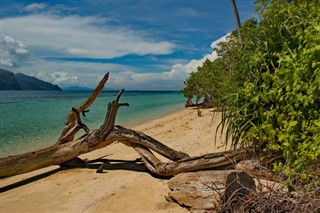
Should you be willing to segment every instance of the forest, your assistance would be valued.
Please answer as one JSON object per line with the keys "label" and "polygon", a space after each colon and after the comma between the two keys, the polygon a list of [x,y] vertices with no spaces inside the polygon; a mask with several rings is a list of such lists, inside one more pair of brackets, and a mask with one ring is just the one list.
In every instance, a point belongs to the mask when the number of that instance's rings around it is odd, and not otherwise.
{"label": "forest", "polygon": [[308,0],[257,0],[256,12],[259,18],[246,20],[241,26],[242,42],[239,41],[237,31],[232,32],[226,42],[221,42],[217,50],[219,58],[213,61],[207,59],[197,71],[191,74],[185,82],[185,88],[180,91],[188,99],[205,97],[210,98],[214,106],[224,113],[218,131],[227,130],[226,138],[231,138],[232,147],[251,147],[263,163],[277,173],[286,177],[289,185],[300,181],[306,186],[318,185],[320,177],[320,96],[320,16],[319,11],[320,1]]}

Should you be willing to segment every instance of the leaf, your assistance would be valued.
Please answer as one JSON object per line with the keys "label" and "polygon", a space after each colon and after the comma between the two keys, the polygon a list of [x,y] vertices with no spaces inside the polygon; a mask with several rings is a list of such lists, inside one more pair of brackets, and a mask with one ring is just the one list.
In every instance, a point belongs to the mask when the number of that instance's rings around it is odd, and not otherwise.
{"label": "leaf", "polygon": [[296,121],[290,121],[289,124],[290,127],[294,127],[299,123]]}
{"label": "leaf", "polygon": [[320,120],[314,120],[313,122],[316,126],[320,128]]}

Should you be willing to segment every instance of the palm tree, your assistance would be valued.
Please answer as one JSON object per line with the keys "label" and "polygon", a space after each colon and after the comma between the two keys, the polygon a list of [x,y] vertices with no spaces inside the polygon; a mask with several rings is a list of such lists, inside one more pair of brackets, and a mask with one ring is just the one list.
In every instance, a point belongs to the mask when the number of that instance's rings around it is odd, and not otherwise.
{"label": "palm tree", "polygon": [[240,28],[241,28],[241,25],[239,16],[237,8],[235,2],[235,0],[230,0],[231,2],[232,7],[235,18],[235,19],[237,26],[238,35],[240,43],[244,42],[243,41],[243,39]]}

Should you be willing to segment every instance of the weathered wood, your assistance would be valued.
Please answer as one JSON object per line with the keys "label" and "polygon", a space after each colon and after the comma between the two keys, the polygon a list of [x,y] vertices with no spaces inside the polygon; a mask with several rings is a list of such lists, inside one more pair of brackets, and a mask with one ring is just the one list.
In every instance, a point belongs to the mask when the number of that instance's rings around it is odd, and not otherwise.
{"label": "weathered wood", "polygon": [[74,158],[68,161],[64,162],[61,164],[60,165],[61,168],[69,169],[70,168],[84,168],[86,165],[85,161],[84,161],[78,157]]}
{"label": "weathered wood", "polygon": [[238,175],[238,171],[234,170],[210,170],[208,171],[204,171],[184,173],[179,174],[174,177],[168,181],[168,185],[171,191],[169,193],[166,200],[177,202],[182,206],[186,207],[192,211],[200,211],[204,212],[207,210],[216,210],[220,205],[223,201],[225,195],[226,187],[230,192],[232,187],[233,192],[234,192],[238,189],[243,190],[241,184],[237,188],[233,188],[237,184],[233,184],[234,182],[229,183],[230,186],[226,185],[228,177],[236,177],[237,183],[245,183],[249,182],[248,186],[253,188],[256,186],[251,184],[255,182],[248,176],[250,181],[242,174],[246,174],[244,172],[240,172],[242,175]]}
{"label": "weathered wood", "polygon": [[[103,123],[98,129],[90,131],[82,122],[80,115],[88,112],[87,108],[91,105],[103,88],[109,76],[107,73],[100,82],[95,90],[87,100],[78,106],[72,108],[66,119],[65,126],[57,142],[50,147],[32,152],[23,154],[0,158],[0,177],[7,177],[32,171],[38,169],[53,165],[72,165],[75,161],[79,163],[79,159],[73,160],[80,155],[109,145],[116,141],[121,142],[134,148],[141,156],[147,167],[152,173],[163,176],[172,176],[180,173],[215,168],[232,164],[242,160],[252,157],[252,152],[245,149],[204,155],[195,157],[191,157],[187,154],[173,149],[145,134],[119,126],[115,126],[115,122],[118,109],[122,106],[128,106],[128,103],[119,103],[124,90],[121,90],[114,101],[108,105],[108,109]],[[161,162],[151,151],[153,151],[173,161],[168,163]],[[74,139],[75,134],[81,129],[84,129],[86,133],[78,139]]]}
{"label": "weathered wood", "polygon": [[244,171],[254,177],[261,179],[270,180],[274,181],[281,182],[283,181],[283,177],[277,175],[267,168],[261,165],[261,163],[257,160],[250,159],[246,159],[241,161],[236,164],[235,169],[239,170]]}
{"label": "weathered wood", "polygon": [[182,159],[165,165],[165,166],[159,168],[159,173],[166,174],[171,174],[173,175],[184,172],[194,171],[206,169],[210,169],[229,165],[241,160],[247,159],[253,156],[253,153],[249,150],[244,149],[240,150],[236,150],[217,153],[211,153],[199,156]]}
{"label": "weathered wood", "polygon": [[[74,141],[62,144],[56,144],[48,148],[40,150],[19,155],[11,156],[3,158],[0,158],[0,177],[6,177],[24,173],[49,166],[54,165],[59,165],[65,162],[73,159],[80,155],[109,145],[116,141],[120,141],[122,140],[127,141],[129,140],[134,143],[147,147],[159,153],[170,153],[170,155],[164,154],[166,156],[170,159],[180,159],[189,155],[176,151],[168,147],[154,139],[148,136],[145,138],[143,133],[134,132],[123,127],[117,126],[117,128],[112,129],[105,138],[101,137],[101,133],[97,134],[98,131],[93,131],[84,137]],[[121,136],[121,132],[125,132],[127,133]]]}
{"label": "weathered wood", "polygon": [[125,128],[121,126],[115,126],[114,129],[110,135],[115,138],[119,141],[129,142],[132,144],[139,144],[145,146],[145,147],[157,152],[158,153],[167,158],[174,161],[188,157],[189,157],[189,155],[185,153],[176,151],[176,150],[170,148],[164,144],[141,132],[140,132]]}
{"label": "weathered wood", "polygon": [[211,153],[199,156],[193,157],[187,157],[173,162],[163,163],[148,149],[146,147],[130,143],[132,141],[128,140],[126,144],[133,147],[138,153],[142,158],[147,168],[154,174],[162,176],[173,176],[180,173],[196,171],[207,169],[213,169],[218,168],[220,169],[225,166],[229,166],[231,164],[235,165],[238,161],[250,158],[253,156],[253,153],[247,149],[228,151],[217,153]]}
{"label": "weathered wood", "polygon": [[[141,156],[149,170],[153,173],[162,176],[172,176],[178,173],[217,168],[222,166],[226,166],[251,157],[253,153],[248,150],[238,150],[207,154],[201,156],[191,157],[184,153],[176,151],[168,147],[156,140],[142,133],[138,132],[118,126],[113,129],[106,138],[99,138],[100,135],[96,136],[95,131],[92,132],[85,137],[75,141],[63,144],[57,144],[51,147],[41,150],[20,155],[3,158],[0,159],[0,177],[6,177],[31,171],[53,165],[59,165],[80,155],[109,145],[116,141],[119,141],[127,144],[133,147]],[[174,162],[164,163],[159,160],[149,149],[150,149],[166,157],[171,160],[175,160]]]}
{"label": "weathered wood", "polygon": [[78,106],[72,108],[72,109],[66,117],[65,126],[56,144],[60,144],[72,141],[76,133],[82,128],[84,128],[88,134],[88,128],[84,125],[83,125],[81,121],[80,114],[81,113],[84,115],[89,110],[86,110],[94,101],[99,94],[102,90],[109,77],[109,73],[108,73],[104,75],[104,76],[97,86],[96,88],[91,95],[87,98],[88,99]]}

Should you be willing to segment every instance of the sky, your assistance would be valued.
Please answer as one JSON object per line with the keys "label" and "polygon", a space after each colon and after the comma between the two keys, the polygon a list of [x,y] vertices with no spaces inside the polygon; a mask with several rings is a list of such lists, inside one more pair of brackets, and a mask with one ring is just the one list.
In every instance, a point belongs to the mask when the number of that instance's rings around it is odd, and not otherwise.
{"label": "sky", "polygon": [[[94,88],[105,73],[110,72],[110,77],[106,87],[110,89],[145,90],[178,90],[183,88],[183,81],[202,64],[205,59],[213,60],[217,57],[214,49],[219,41],[225,40],[225,36],[236,28],[230,0],[53,0],[41,1],[19,0],[0,0],[1,30],[1,68],[17,73],[24,73],[52,83],[57,84],[61,87],[77,86]],[[254,0],[236,0],[241,22],[249,18],[256,17]]]}

